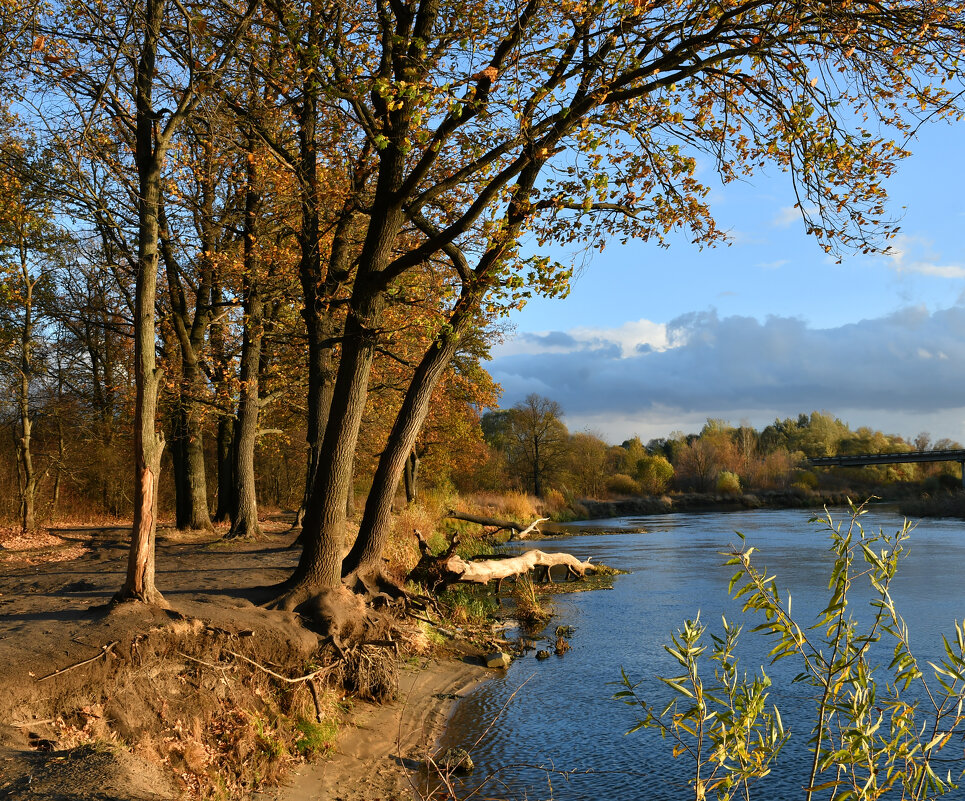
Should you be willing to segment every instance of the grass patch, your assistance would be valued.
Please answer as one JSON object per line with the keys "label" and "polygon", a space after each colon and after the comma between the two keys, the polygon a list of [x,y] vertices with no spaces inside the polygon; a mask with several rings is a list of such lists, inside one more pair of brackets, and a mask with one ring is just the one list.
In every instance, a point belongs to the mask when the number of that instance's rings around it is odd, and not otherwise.
{"label": "grass patch", "polygon": [[441,605],[446,609],[449,622],[459,625],[476,625],[489,623],[495,616],[498,609],[498,601],[487,588],[465,584],[455,584],[440,593],[438,599]]}
{"label": "grass patch", "polygon": [[303,719],[297,722],[296,727],[299,734],[295,742],[295,747],[302,756],[310,759],[329,753],[335,746],[338,730],[337,722],[333,719],[328,719],[318,722]]}
{"label": "grass patch", "polygon": [[544,622],[550,618],[551,614],[537,592],[536,585],[529,576],[517,577],[510,595],[515,602],[515,617],[523,623],[533,624]]}

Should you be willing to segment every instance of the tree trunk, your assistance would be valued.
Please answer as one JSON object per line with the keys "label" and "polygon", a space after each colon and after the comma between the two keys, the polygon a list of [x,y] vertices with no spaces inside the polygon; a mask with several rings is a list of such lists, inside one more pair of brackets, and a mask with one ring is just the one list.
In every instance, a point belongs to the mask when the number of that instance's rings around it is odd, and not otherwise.
{"label": "tree trunk", "polygon": [[160,186],[164,149],[155,142],[154,127],[156,123],[152,105],[157,50],[164,11],[164,0],[147,0],[144,7],[144,38],[138,63],[135,94],[136,106],[136,132],[135,157],[139,182],[138,225],[138,255],[135,291],[134,334],[135,342],[134,365],[136,391],[134,431],[135,468],[134,485],[134,519],[126,579],[116,598],[120,600],[137,600],[149,603],[164,603],[163,598],[155,585],[155,547],[157,516],[157,491],[164,440],[156,428],[157,400],[163,372],[156,367],[155,344],[155,313],[158,261]]}
{"label": "tree trunk", "polygon": [[51,508],[49,516],[51,520],[56,520],[58,515],[65,453],[65,439],[62,419],[58,418],[57,426],[58,432],[58,455],[57,462],[55,467],[52,494]]}
{"label": "tree trunk", "polygon": [[[322,448],[314,487],[304,517],[301,539],[303,548],[297,567],[288,583],[287,591],[277,603],[282,608],[291,609],[317,590],[336,587],[341,579],[342,557],[347,504],[354,462],[354,453],[366,400],[369,373],[374,352],[374,343],[354,315],[350,315],[346,327],[346,333],[331,410]],[[366,305],[375,316],[381,311],[379,299]]]}
{"label": "tree trunk", "polygon": [[31,448],[32,423],[29,417],[29,406],[27,411],[21,410],[20,424],[21,428],[18,448],[21,500],[20,507],[21,529],[25,533],[36,528],[35,511],[36,477],[33,465]]}
{"label": "tree trunk", "polygon": [[343,575],[379,568],[391,527],[392,502],[404,469],[411,455],[428,411],[433,390],[454,357],[460,338],[472,323],[471,294],[465,291],[451,317],[445,334],[436,339],[423,357],[409,385],[377,467],[372,486],[368,494],[358,537],[343,566]]}
{"label": "tree trunk", "polygon": [[[305,75],[299,119],[299,157],[295,172],[299,183],[301,213],[299,274],[304,300],[303,314],[308,340],[308,382],[306,431],[307,457],[305,490],[300,508],[293,526],[301,525],[315,481],[321,452],[322,438],[326,429],[331,406],[334,380],[332,341],[334,334],[325,286],[329,271],[322,265],[320,234],[317,125],[319,87],[313,71],[317,69],[318,33],[315,6],[311,6],[306,56],[311,62],[303,65]],[[342,247],[337,240],[333,245],[333,258],[337,261]]]}
{"label": "tree trunk", "polygon": [[403,477],[407,504],[415,503],[418,499],[418,475],[420,463],[420,459],[416,448],[414,447],[406,461]]}
{"label": "tree trunk", "polygon": [[[214,364],[214,378],[219,412],[218,417],[216,456],[218,482],[217,505],[213,521],[218,523],[229,522],[234,501],[234,454],[233,447],[235,420],[232,408],[232,382],[230,358],[227,351],[225,318],[222,313],[210,326],[210,347]],[[222,295],[217,286],[221,281],[216,281],[212,296],[212,305],[218,309],[222,304]]]}
{"label": "tree trunk", "polygon": [[217,448],[218,502],[213,522],[220,523],[230,520],[235,482],[234,477],[234,435],[235,421],[232,415],[219,415],[218,425]]}
{"label": "tree trunk", "polygon": [[180,440],[175,460],[180,462],[181,480],[176,482],[176,506],[178,514],[176,524],[178,529],[213,530],[208,508],[207,486],[200,407],[192,396],[201,390],[199,373],[193,362],[186,363],[182,362],[183,379],[177,413],[179,418],[176,424]]}
{"label": "tree trunk", "polygon": [[445,569],[460,582],[484,584],[526,574],[532,571],[537,573],[539,577],[551,582],[551,569],[556,566],[563,566],[570,577],[582,577],[588,572],[595,573],[598,567],[588,562],[582,562],[571,554],[563,553],[547,553],[537,550],[532,550],[518,556],[502,559],[479,560],[469,562],[456,555],[450,556],[445,563]]}
{"label": "tree trunk", "polygon": [[240,373],[241,390],[239,399],[234,441],[234,468],[235,490],[228,538],[255,537],[262,534],[259,524],[256,491],[254,457],[258,434],[258,422],[260,409],[259,379],[264,322],[264,306],[261,294],[258,219],[261,204],[257,172],[252,158],[248,158],[248,185],[245,196],[244,281],[244,293],[243,308],[245,321],[242,346]]}
{"label": "tree trunk", "polygon": [[32,372],[33,316],[33,291],[39,279],[31,278],[28,267],[25,237],[22,230],[19,243],[20,254],[20,268],[23,291],[24,320],[20,333],[20,352],[18,405],[20,432],[17,449],[20,498],[20,520],[23,533],[33,530],[36,526],[35,513],[35,503],[37,480],[33,464],[32,444],[32,425],[30,403],[30,380]]}

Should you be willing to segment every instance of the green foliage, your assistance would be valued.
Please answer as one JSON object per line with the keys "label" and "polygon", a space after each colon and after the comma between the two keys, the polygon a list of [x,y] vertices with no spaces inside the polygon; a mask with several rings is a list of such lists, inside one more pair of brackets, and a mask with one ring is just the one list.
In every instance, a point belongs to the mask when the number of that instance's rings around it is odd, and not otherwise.
{"label": "green foliage", "polygon": [[[906,522],[895,535],[867,533],[859,523],[865,506],[852,506],[848,526],[835,523],[829,515],[821,520],[834,556],[827,604],[806,629],[792,616],[790,596],[777,587],[776,577],[752,563],[753,547],[732,551],[726,563],[738,568],[729,585],[732,596],[760,621],[751,631],[771,639],[771,662],[794,659],[801,669],[794,681],[808,685],[818,701],[809,742],[812,756],[802,787],[808,801],[819,793],[833,801],[878,799],[890,793],[907,800],[938,797],[956,786],[950,770],[941,778],[936,771],[939,755],[962,725],[965,694],[965,623],[956,626],[954,639],[943,638],[945,657],[926,675],[910,648],[907,628],[892,599],[891,588],[912,527]],[[618,698],[642,712],[634,729],[655,728],[672,741],[674,757],[686,756],[694,762],[692,783],[695,799],[749,797],[751,784],[767,776],[771,764],[788,738],[777,708],[765,712],[770,681],[763,667],[752,679],[738,673],[735,649],[741,628],[723,620],[723,634],[711,634],[713,676],[705,678],[706,628],[698,619],[686,623],[665,648],[681,667],[680,675],[659,679],[674,692],[671,701],[659,712],[624,672]],[[856,582],[866,584],[870,594],[871,619],[860,623],[848,608]],[[871,660],[871,649],[880,642],[893,656],[885,669]]]}
{"label": "green foliage", "polygon": [[723,471],[718,475],[716,488],[718,493],[732,495],[737,495],[741,493],[741,484],[740,479],[737,474],[729,471]]}
{"label": "green foliage", "polygon": [[674,478],[674,469],[666,457],[660,454],[647,454],[638,460],[636,467],[636,477],[642,492],[652,495],[662,494],[667,490]]}
{"label": "green foliage", "polygon": [[326,754],[334,748],[338,730],[337,722],[333,719],[327,719],[320,722],[316,722],[308,720],[298,720],[296,727],[300,734],[295,743],[295,747],[301,755],[309,758]]}

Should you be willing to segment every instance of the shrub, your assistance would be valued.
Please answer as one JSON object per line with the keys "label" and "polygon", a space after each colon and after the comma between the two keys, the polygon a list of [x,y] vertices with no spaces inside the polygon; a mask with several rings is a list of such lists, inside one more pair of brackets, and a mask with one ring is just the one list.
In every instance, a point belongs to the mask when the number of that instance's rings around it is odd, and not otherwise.
{"label": "shrub", "polygon": [[[943,794],[954,787],[951,770],[942,779],[945,745],[960,742],[962,696],[965,692],[965,624],[957,624],[954,638],[943,638],[945,657],[937,664],[931,663],[934,678],[927,678],[910,649],[907,630],[889,592],[912,528],[907,521],[895,535],[866,533],[859,523],[865,508],[851,506],[850,525],[838,525],[829,515],[822,520],[834,556],[827,604],[814,621],[798,622],[791,614],[790,598],[779,590],[776,578],[752,562],[753,547],[734,549],[727,563],[738,569],[730,583],[731,595],[759,619],[753,630],[767,637],[773,662],[792,658],[801,669],[794,681],[806,685],[817,703],[809,743],[812,756],[799,783],[807,800],[818,790],[831,791],[823,797],[872,801],[892,792],[900,798],[921,800]],[[634,729],[655,728],[672,743],[674,756],[686,755],[695,761],[691,783],[696,798],[750,798],[750,785],[768,776],[771,764],[789,738],[777,709],[768,698],[771,682],[763,668],[751,672],[739,667],[737,647],[741,626],[723,620],[723,631],[705,644],[706,629],[697,617],[679,629],[665,649],[678,664],[676,677],[659,679],[674,693],[671,702],[653,706],[624,672],[618,698],[642,712]],[[854,616],[848,603],[859,581],[870,600],[868,615]],[[891,657],[887,669],[873,662],[870,655],[885,652]]]}
{"label": "shrub", "polygon": [[641,494],[641,486],[631,477],[624,474],[617,473],[610,477],[607,481],[606,487],[608,492],[615,495],[637,495]]}
{"label": "shrub", "polygon": [[544,495],[540,504],[540,516],[558,520],[561,516],[565,516],[569,509],[566,499],[562,492],[556,489],[548,489]]}
{"label": "shrub", "polygon": [[792,487],[805,490],[816,490],[819,484],[818,476],[813,472],[804,470],[800,470],[795,473],[793,477]]}
{"label": "shrub", "polygon": [[651,495],[662,495],[674,480],[674,468],[664,456],[659,454],[648,455],[637,461],[637,478],[642,492]]}
{"label": "shrub", "polygon": [[736,495],[741,493],[741,485],[739,477],[735,473],[728,471],[721,471],[718,476],[716,486],[717,492],[721,494]]}

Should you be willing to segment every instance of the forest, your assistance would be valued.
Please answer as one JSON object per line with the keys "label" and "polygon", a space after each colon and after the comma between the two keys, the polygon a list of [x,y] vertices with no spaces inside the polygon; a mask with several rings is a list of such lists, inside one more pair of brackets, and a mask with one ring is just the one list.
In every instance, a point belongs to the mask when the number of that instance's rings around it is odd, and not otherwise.
{"label": "forest", "polygon": [[[179,529],[206,529],[226,520],[228,537],[258,536],[259,509],[290,510],[301,533],[302,559],[276,601],[287,609],[346,577],[380,572],[395,509],[423,480],[467,490],[512,488],[562,499],[686,488],[707,491],[814,483],[796,456],[826,449],[908,447],[817,413],[758,431],[712,421],[697,435],[610,447],[591,434],[565,433],[552,402],[535,396],[514,410],[495,411],[499,392],[484,370],[487,348],[505,333],[505,315],[535,294],[565,296],[572,267],[546,255],[549,245],[591,249],[630,239],[660,247],[682,232],[699,248],[727,241],[709,206],[708,182],[739,180],[768,165],[790,174],[816,253],[883,252],[899,227],[887,214],[885,185],[919,124],[960,117],[962,9],[945,3],[584,0],[504,2],[216,0],[73,3],[5,0],[0,8],[3,129],[0,135],[0,354],[5,403],[0,515],[27,531],[52,520],[133,518],[127,578],[117,598],[163,602],[153,577],[157,520],[171,517]],[[552,417],[529,459],[518,428],[527,413]]]}

